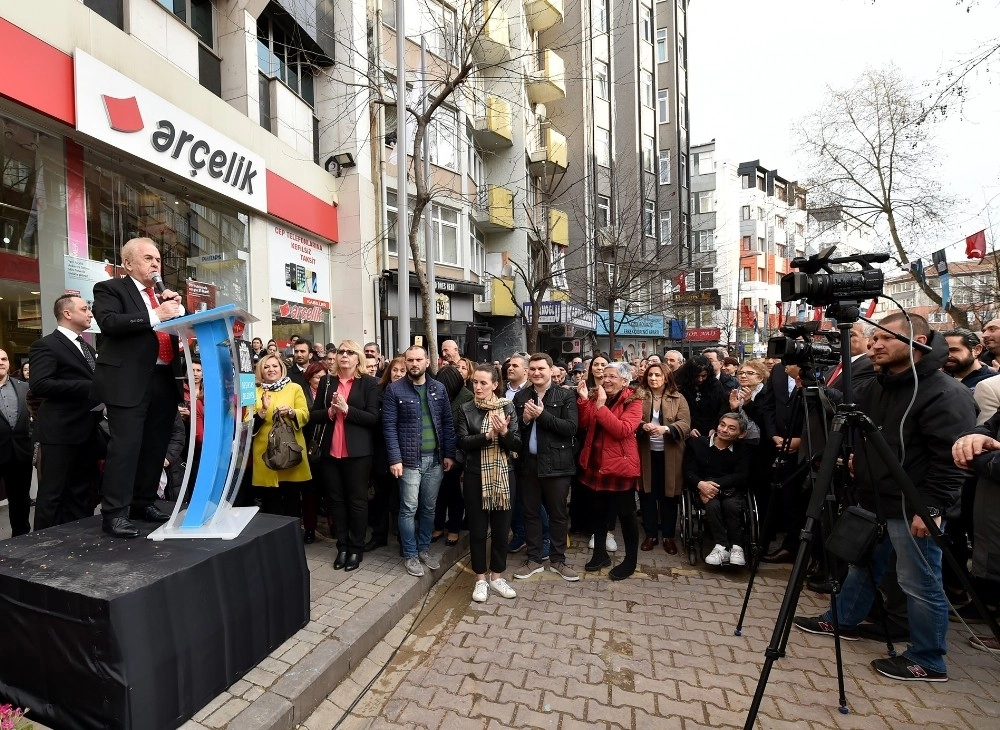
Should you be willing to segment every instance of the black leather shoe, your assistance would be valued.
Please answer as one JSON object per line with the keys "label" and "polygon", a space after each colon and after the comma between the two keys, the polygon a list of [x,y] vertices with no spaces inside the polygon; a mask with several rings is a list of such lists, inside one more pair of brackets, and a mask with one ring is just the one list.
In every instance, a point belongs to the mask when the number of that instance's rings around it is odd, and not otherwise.
{"label": "black leather shoe", "polygon": [[154,505],[149,505],[143,508],[132,508],[130,511],[130,519],[148,522],[162,523],[166,522],[170,519],[170,515],[162,511]]}
{"label": "black leather shoe", "polygon": [[335,570],[339,570],[344,568],[347,555],[346,551],[339,551],[335,560],[333,566]]}
{"label": "black leather shoe", "polygon": [[348,554],[344,566],[344,571],[352,571],[356,569],[360,566],[362,559],[361,554],[353,552]]}
{"label": "black leather shoe", "polygon": [[121,516],[116,517],[104,517],[102,528],[104,532],[116,537],[125,538],[135,538],[139,536],[139,531],[131,521],[127,517]]}
{"label": "black leather shoe", "polygon": [[376,538],[374,537],[365,544],[363,548],[364,552],[371,552],[381,547],[385,547],[388,543],[387,539],[383,538]]}
{"label": "black leather shoe", "polygon": [[315,530],[305,530],[303,537],[304,544],[313,544],[315,541]]}
{"label": "black leather shoe", "polygon": [[808,578],[806,582],[808,589],[814,592],[827,595],[832,593],[832,584],[830,580],[819,576],[816,577]]}
{"label": "black leather shoe", "polygon": [[603,568],[611,566],[612,563],[611,558],[606,555],[603,558],[599,557],[593,557],[589,562],[585,564],[585,571],[590,572],[595,572],[600,570]]}
{"label": "black leather shoe", "polygon": [[779,548],[779,549],[771,553],[762,556],[761,561],[765,563],[773,564],[780,563],[794,563],[795,555],[790,550],[783,548]]}

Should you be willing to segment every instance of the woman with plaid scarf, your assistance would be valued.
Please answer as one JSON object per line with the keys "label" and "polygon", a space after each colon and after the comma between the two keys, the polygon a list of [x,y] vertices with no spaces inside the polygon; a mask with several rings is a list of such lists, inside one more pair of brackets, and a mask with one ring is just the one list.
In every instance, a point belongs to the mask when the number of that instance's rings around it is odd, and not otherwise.
{"label": "woman with plaid scarf", "polygon": [[[477,365],[472,377],[474,400],[461,407],[456,425],[459,451],[465,456],[464,499],[470,535],[470,548],[472,568],[477,577],[472,597],[475,602],[486,602],[490,588],[504,598],[513,598],[517,595],[502,575],[506,567],[508,534],[510,529],[512,501],[509,477],[521,442],[513,404],[505,398],[498,398],[495,394],[499,379],[494,365]],[[487,528],[493,535],[489,562],[490,574],[487,580]]]}

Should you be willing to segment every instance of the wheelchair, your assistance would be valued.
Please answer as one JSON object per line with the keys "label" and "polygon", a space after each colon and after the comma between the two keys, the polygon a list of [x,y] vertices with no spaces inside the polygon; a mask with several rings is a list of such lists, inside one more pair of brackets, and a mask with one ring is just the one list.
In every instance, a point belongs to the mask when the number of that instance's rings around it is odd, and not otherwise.
{"label": "wheelchair", "polygon": [[[704,540],[707,533],[704,508],[697,495],[685,489],[681,495],[680,508],[680,534],[683,548],[687,555],[690,565],[696,565],[704,560]],[[744,546],[748,566],[760,547],[758,504],[752,492],[747,492],[744,500],[743,521],[744,533],[748,539],[748,545]]]}

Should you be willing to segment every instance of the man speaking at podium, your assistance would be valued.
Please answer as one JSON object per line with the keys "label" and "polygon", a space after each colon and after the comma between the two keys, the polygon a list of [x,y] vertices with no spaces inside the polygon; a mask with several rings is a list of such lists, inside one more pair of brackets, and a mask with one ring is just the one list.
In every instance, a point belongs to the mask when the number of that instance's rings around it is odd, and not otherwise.
{"label": "man speaking at podium", "polygon": [[163,523],[170,517],[157,508],[154,503],[168,443],[182,395],[179,379],[182,371],[177,337],[154,331],[153,326],[184,314],[179,293],[164,288],[160,277],[161,259],[155,243],[149,238],[133,238],[123,246],[120,257],[129,276],[98,282],[94,287],[94,314],[102,334],[94,376],[92,398],[106,405],[111,437],[104,469],[102,510],[104,531],[116,537],[133,538],[140,534],[131,520]]}

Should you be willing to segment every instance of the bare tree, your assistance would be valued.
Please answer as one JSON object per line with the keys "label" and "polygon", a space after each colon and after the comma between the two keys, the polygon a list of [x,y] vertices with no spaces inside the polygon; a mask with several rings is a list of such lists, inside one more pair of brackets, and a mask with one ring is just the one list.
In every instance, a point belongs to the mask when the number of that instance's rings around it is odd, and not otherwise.
{"label": "bare tree", "polygon": [[[846,215],[872,227],[884,223],[892,246],[899,261],[905,266],[921,240],[939,224],[955,202],[941,191],[936,151],[933,144],[933,119],[926,104],[920,101],[912,84],[904,79],[897,68],[867,69],[849,89],[827,88],[827,97],[822,106],[799,122],[796,129],[799,145],[808,160],[810,200],[817,205],[839,205]],[[914,279],[926,295],[940,307],[941,295],[914,274]],[[954,308],[950,313],[960,326],[969,326],[965,311]]]}

